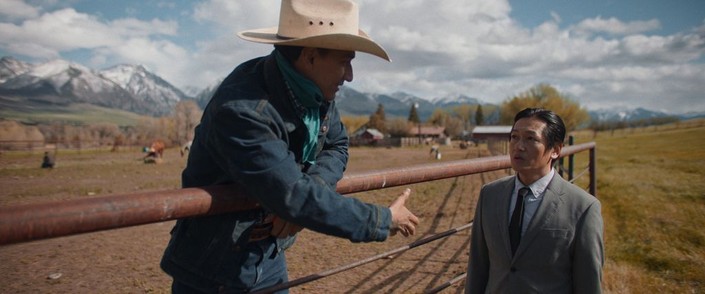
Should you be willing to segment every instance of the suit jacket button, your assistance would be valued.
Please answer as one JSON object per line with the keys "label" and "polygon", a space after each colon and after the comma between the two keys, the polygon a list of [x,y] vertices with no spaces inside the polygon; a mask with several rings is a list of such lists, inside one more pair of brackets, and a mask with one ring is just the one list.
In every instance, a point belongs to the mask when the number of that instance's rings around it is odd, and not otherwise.
{"label": "suit jacket button", "polygon": [[516,270],[516,268],[515,267],[511,267],[510,270],[511,272],[515,272]]}

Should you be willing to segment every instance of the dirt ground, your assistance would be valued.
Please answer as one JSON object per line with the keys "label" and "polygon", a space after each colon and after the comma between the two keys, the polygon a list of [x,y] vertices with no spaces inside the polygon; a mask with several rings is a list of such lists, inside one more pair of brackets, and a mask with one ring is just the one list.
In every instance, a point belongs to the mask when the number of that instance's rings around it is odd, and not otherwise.
{"label": "dirt ground", "polygon": [[[169,293],[171,279],[158,267],[162,252],[168,240],[173,221],[1,246],[0,247],[0,293]],[[56,168],[49,170],[39,169],[43,153],[38,151],[31,154],[7,152],[0,153],[0,207],[47,201],[60,201],[78,198],[180,188],[180,171],[186,164],[176,149],[166,150],[164,163],[147,165],[141,162],[142,153],[136,149],[113,152],[83,150],[79,152],[58,150]],[[306,230],[300,234],[296,243],[287,253],[290,280],[326,271],[402,247],[417,240],[466,224],[471,220],[475,202],[481,185],[506,174],[506,170],[412,185],[412,194],[407,206],[422,220],[415,236],[405,238],[399,235],[379,243],[358,244]],[[466,271],[469,235],[468,230],[359,267],[292,288],[290,293],[423,293],[438,287]],[[353,148],[347,173],[435,162],[427,147],[405,148]],[[406,186],[347,195],[370,202],[387,206]],[[442,161],[488,156],[484,149],[476,147],[465,149],[442,146]],[[444,289],[441,293],[462,293],[463,281]]]}

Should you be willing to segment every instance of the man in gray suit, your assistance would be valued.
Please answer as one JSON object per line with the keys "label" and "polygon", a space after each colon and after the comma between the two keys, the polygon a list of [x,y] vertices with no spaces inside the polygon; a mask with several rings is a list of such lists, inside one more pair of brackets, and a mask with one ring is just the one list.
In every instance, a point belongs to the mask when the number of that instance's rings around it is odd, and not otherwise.
{"label": "man in gray suit", "polygon": [[561,152],[566,131],[562,119],[550,110],[527,108],[516,114],[510,137],[509,149],[512,168],[517,174],[487,184],[482,188],[477,206],[472,230],[470,256],[465,292],[470,293],[601,293],[602,266],[604,262],[603,227],[600,202],[588,193],[563,179],[553,167]]}

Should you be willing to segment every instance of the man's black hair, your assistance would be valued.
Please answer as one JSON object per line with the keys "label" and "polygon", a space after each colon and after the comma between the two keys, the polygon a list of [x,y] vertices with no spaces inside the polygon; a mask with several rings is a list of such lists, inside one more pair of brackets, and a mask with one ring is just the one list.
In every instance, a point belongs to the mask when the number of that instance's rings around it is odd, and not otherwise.
{"label": "man's black hair", "polygon": [[301,53],[304,47],[298,46],[290,46],[274,45],[275,49],[282,54],[285,58],[287,60],[292,64],[293,64],[295,60],[297,60]]}
{"label": "man's black hair", "polygon": [[555,146],[563,143],[565,139],[566,131],[565,125],[562,119],[555,113],[549,110],[538,108],[527,108],[517,113],[514,119],[514,125],[519,119],[534,117],[546,123],[546,127],[544,128],[542,136],[547,139],[547,149],[551,149]]}
{"label": "man's black hair", "polygon": [[[281,53],[285,58],[288,61],[292,64],[298,59],[304,47],[300,46],[290,46],[278,45],[274,45],[275,49]],[[316,48],[321,55],[326,55],[329,51],[329,49],[320,48]]]}

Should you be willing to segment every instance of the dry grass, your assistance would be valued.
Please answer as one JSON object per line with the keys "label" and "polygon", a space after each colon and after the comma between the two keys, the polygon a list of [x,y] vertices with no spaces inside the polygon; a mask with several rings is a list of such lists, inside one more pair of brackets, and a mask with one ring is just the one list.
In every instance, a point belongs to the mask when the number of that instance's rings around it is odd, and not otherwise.
{"label": "dry grass", "polygon": [[[597,133],[597,193],[602,202],[606,233],[605,238],[607,261],[604,282],[606,293],[705,293],[705,231],[701,228],[705,221],[705,142],[705,128],[700,120],[673,125]],[[579,136],[578,142],[593,139]]]}
{"label": "dry grass", "polygon": [[[578,134],[576,143],[597,140],[598,195],[602,202],[606,228],[605,241],[607,258],[603,282],[606,293],[705,293],[705,232],[698,225],[705,223],[705,128],[701,122],[654,128],[598,133],[594,140],[589,133]],[[157,266],[172,223],[162,223],[0,247],[0,293],[92,293],[98,289],[107,293],[166,293],[169,288],[169,279]],[[164,165],[145,165],[139,160],[143,155],[138,149],[115,153],[96,151],[71,152],[60,150],[56,168],[52,171],[39,169],[42,153],[0,153],[0,205],[7,205],[140,191],[178,188],[185,161],[176,150],[167,150]],[[290,277],[294,279],[399,247],[419,238],[464,224],[470,219],[480,185],[505,174],[496,172],[414,185],[409,206],[423,219],[418,238],[410,239],[396,238],[384,243],[357,244],[305,230],[289,254]],[[467,261],[467,232],[432,244],[426,248],[420,248],[303,286],[292,289],[292,293],[327,292],[374,292],[417,293],[438,285],[463,272]],[[433,162],[425,148],[384,149],[352,148],[348,172],[352,172]],[[371,203],[388,204],[403,187],[352,194]],[[484,149],[459,150],[443,149],[443,161],[489,155]],[[585,166],[587,152],[577,155],[576,166]],[[455,285],[443,293],[460,292],[462,285]],[[55,280],[47,279],[48,275],[59,272],[64,276]],[[586,181],[582,179],[577,184],[586,188]]]}

